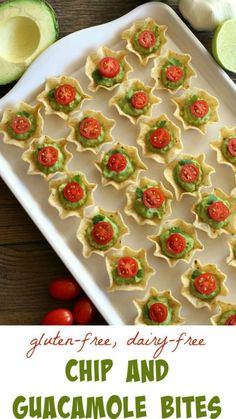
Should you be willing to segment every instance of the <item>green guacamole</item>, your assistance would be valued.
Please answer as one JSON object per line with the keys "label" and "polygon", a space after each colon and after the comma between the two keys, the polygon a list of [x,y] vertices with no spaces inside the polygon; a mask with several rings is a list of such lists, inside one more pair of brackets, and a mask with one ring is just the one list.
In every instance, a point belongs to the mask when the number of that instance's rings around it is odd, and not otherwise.
{"label": "green guacamole", "polygon": [[[104,156],[101,164],[103,176],[108,179],[109,179],[113,180],[117,182],[121,182],[127,179],[133,174],[135,169],[135,165],[131,158],[127,155],[123,149],[119,148],[116,148],[118,149],[108,151]],[[127,163],[127,164],[124,170],[117,172],[109,169],[107,165],[109,159],[114,153],[119,153],[124,155],[126,159]]]}
{"label": "green guacamole", "polygon": [[[28,113],[28,112],[23,111],[21,112],[17,112],[12,119],[7,124],[7,129],[6,127],[7,132],[11,138],[22,141],[29,139],[34,133],[36,129],[36,119],[34,115]],[[22,117],[21,116],[25,117],[29,120],[30,124],[30,129],[26,132],[21,134],[17,134],[12,128],[12,121],[13,121],[15,117],[20,117],[18,116]]]}
{"label": "green guacamole", "polygon": [[118,275],[117,267],[113,269],[112,274],[113,281],[117,284],[125,285],[136,284],[140,283],[141,282],[144,275],[144,271],[142,265],[140,261],[134,257],[132,258],[135,259],[138,264],[138,271],[136,275],[130,278],[124,278]]}
{"label": "green guacamole", "polygon": [[220,290],[220,283],[217,277],[215,275],[217,283],[216,289],[212,292],[213,293],[207,294],[201,293],[197,291],[194,284],[195,278],[199,276],[204,273],[205,272],[203,272],[196,270],[194,272],[193,270],[192,276],[190,282],[190,291],[192,295],[202,300],[211,300],[217,296],[219,294]]}
{"label": "green guacamole", "polygon": [[[79,126],[82,121],[81,120],[77,127],[76,132],[76,138],[80,143],[83,147],[96,147],[103,143],[105,136],[105,131],[103,126],[101,126],[101,132],[97,139],[88,139],[81,135],[79,128]],[[87,116],[83,119],[87,119],[89,117]]]}
{"label": "green guacamole", "polygon": [[[169,325],[172,323],[172,308],[169,303],[168,299],[163,297],[151,297],[144,306],[143,309],[143,317],[145,324],[150,325],[158,325],[162,326]],[[149,316],[149,310],[152,305],[156,303],[161,303],[165,305],[168,309],[168,314],[166,320],[160,323],[154,322]]]}
{"label": "green guacamole", "polygon": [[126,62],[122,61],[118,64],[120,64],[120,70],[118,74],[114,77],[110,78],[102,76],[99,71],[98,69],[95,69],[92,74],[94,81],[97,85],[103,85],[101,86],[111,87],[118,83],[121,83],[123,80],[125,73],[124,71],[125,63]]}
{"label": "green guacamole", "polygon": [[[142,56],[144,56],[144,57],[156,52],[160,47],[160,40],[159,33],[159,29],[157,25],[156,25],[151,29],[144,26],[137,31],[135,33],[132,40],[132,44],[134,49]],[[145,48],[140,45],[139,40],[139,36],[143,31],[147,31],[145,30],[150,30],[155,34],[156,40],[155,44],[150,48]]]}
{"label": "green guacamole", "polygon": [[[194,160],[182,159],[184,160],[180,160],[174,168],[173,173],[174,179],[177,184],[184,190],[188,192],[192,192],[197,191],[202,182],[203,175],[201,166],[197,161],[193,159]],[[199,171],[199,175],[195,182],[185,182],[181,179],[180,174],[181,168],[186,164],[193,164],[198,167]]]}
{"label": "green guacamole", "polygon": [[165,199],[162,205],[158,208],[148,208],[144,205],[143,200],[143,192],[147,189],[151,187],[155,187],[157,185],[153,185],[149,184],[150,185],[147,185],[143,188],[137,188],[136,190],[136,194],[134,204],[134,208],[138,214],[145,218],[150,219],[152,219],[156,217],[159,219],[163,218],[164,215],[166,211],[166,204]]}
{"label": "green guacamole", "polygon": [[222,143],[221,148],[222,153],[226,160],[233,164],[234,165],[236,165],[236,156],[231,155],[229,151],[228,150],[228,144],[231,138],[236,138],[232,136],[230,137],[224,138]]}
{"label": "green guacamole", "polygon": [[124,97],[118,101],[118,105],[124,113],[129,115],[131,116],[138,117],[138,116],[146,113],[149,109],[151,105],[150,102],[142,109],[137,109],[132,106],[131,99],[134,93],[141,91],[141,89],[129,89]]}
{"label": "green guacamole", "polygon": [[[75,210],[81,207],[86,203],[88,196],[88,191],[87,187],[82,180],[81,176],[79,175],[77,175],[72,178],[66,183],[61,184],[58,188],[58,196],[61,203],[64,208],[68,210]],[[67,200],[64,196],[63,191],[68,182],[76,182],[82,187],[84,194],[82,199],[77,202],[71,202]]]}
{"label": "green guacamole", "polygon": [[[44,144],[37,147],[34,152],[35,162],[38,169],[45,174],[47,174],[54,173],[58,171],[62,172],[64,170],[65,160],[65,156],[62,151],[59,145],[55,143],[44,143]],[[48,167],[41,165],[38,161],[38,152],[43,148],[48,146],[51,146],[57,149],[58,151],[58,158],[57,162],[53,165]]]}
{"label": "green guacamole", "polygon": [[[105,215],[101,215],[99,214],[95,216],[94,216],[86,231],[86,237],[90,245],[94,248],[101,250],[106,250],[112,247],[116,242],[119,235],[119,230],[117,225],[112,219]],[[112,240],[108,243],[104,245],[100,244],[93,240],[92,235],[92,231],[95,224],[102,221],[107,222],[108,222],[112,225],[113,231],[113,236]]]}
{"label": "green guacamole", "polygon": [[[163,232],[160,236],[160,243],[161,249],[164,255],[170,258],[177,259],[179,259],[183,257],[187,254],[193,249],[194,245],[194,239],[186,233],[179,228],[177,227],[173,227]],[[169,251],[166,246],[167,241],[170,236],[176,233],[181,234],[185,239],[186,243],[186,247],[185,248],[181,253],[175,254]]]}
{"label": "green guacamole", "polygon": [[196,212],[201,220],[208,224],[209,225],[214,229],[218,229],[222,228],[229,223],[229,221],[230,217],[228,217],[223,221],[218,222],[210,218],[208,214],[208,207],[214,202],[218,201],[223,202],[230,210],[230,205],[228,201],[217,197],[212,194],[208,196],[202,199],[202,200],[196,207]]}
{"label": "green guacamole", "polygon": [[[167,124],[165,120],[162,120],[148,131],[145,138],[147,150],[153,153],[164,155],[165,154],[173,147],[174,143],[174,136],[170,129],[166,126]],[[165,128],[169,133],[171,137],[171,139],[168,145],[162,148],[157,148],[152,146],[150,139],[152,132],[156,130],[158,128]]]}
{"label": "green guacamole", "polygon": [[54,110],[66,113],[68,113],[74,110],[79,103],[80,103],[82,98],[81,94],[77,91],[76,90],[76,95],[74,100],[72,100],[69,104],[65,105],[60,104],[56,101],[55,96],[55,92],[56,88],[54,88],[50,90],[47,95],[48,99],[50,105]]}
{"label": "green guacamole", "polygon": [[236,315],[236,310],[229,310],[225,312],[221,315],[220,319],[219,319],[217,324],[220,325],[225,325],[225,323],[229,317]]}
{"label": "green guacamole", "polygon": [[[169,89],[174,90],[183,85],[184,82],[186,77],[186,70],[184,65],[178,60],[174,58],[169,58],[166,62],[162,67],[161,72],[161,79],[162,83],[165,87]],[[173,81],[168,80],[168,79],[166,76],[166,71],[168,67],[172,67],[170,66],[175,66],[181,68],[183,72],[183,75],[181,79],[175,82]]]}
{"label": "green guacamole", "polygon": [[201,100],[201,98],[196,95],[195,95],[189,98],[184,102],[184,106],[182,112],[181,110],[181,115],[186,122],[191,125],[198,126],[204,125],[205,124],[209,121],[211,114],[210,108],[207,114],[203,117],[197,117],[192,114],[190,109],[192,104],[197,100]]}

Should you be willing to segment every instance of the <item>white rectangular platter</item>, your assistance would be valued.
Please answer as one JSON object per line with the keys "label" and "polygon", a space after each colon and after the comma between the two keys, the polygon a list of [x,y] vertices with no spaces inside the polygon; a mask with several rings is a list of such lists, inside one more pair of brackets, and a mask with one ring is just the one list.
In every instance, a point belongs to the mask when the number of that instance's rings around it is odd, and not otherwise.
{"label": "white rectangular platter", "polygon": [[[219,99],[220,105],[219,113],[220,121],[209,126],[207,134],[203,136],[192,129],[181,133],[185,152],[195,154],[205,152],[208,163],[216,168],[216,172],[212,177],[213,186],[221,187],[226,193],[230,193],[235,186],[235,178],[231,169],[216,162],[216,154],[209,146],[210,141],[217,138],[220,126],[235,126],[235,117],[236,89],[234,84],[224,72],[217,65],[205,49],[172,9],[162,3],[153,2],[144,4],[123,17],[109,23],[79,31],[60,40],[43,53],[31,66],[12,90],[0,102],[1,113],[6,106],[11,106],[23,100],[29,103],[33,103],[37,94],[42,90],[46,79],[51,76],[72,75],[78,79],[85,91],[89,92],[87,88],[89,81],[84,72],[84,64],[88,54],[94,53],[99,46],[106,45],[116,50],[125,48],[125,43],[120,37],[122,31],[130,26],[136,20],[152,17],[160,24],[168,25],[167,35],[168,39],[165,49],[169,48],[192,55],[192,63],[197,73],[192,85],[205,89]],[[46,182],[39,176],[27,176],[27,164],[20,159],[22,151],[15,147],[7,145],[0,141],[0,172],[3,179],[56,252],[90,297],[109,324],[133,324],[136,314],[136,310],[132,302],[133,298],[142,298],[145,292],[141,291],[130,292],[122,291],[111,293],[107,291],[109,282],[105,267],[105,259],[98,255],[93,255],[88,259],[82,258],[82,247],[76,238],[76,231],[79,225],[79,219],[73,217],[63,221],[59,219],[57,211],[47,203],[49,194]],[[123,209],[126,201],[124,190],[117,191],[110,186],[102,188],[99,174],[93,163],[96,157],[90,152],[77,153],[71,143],[68,148],[72,151],[74,157],[68,168],[85,172],[89,181],[99,184],[95,193],[96,204],[108,210],[120,210],[130,230],[130,235],[125,237],[124,244],[137,249],[142,247],[147,249],[149,262],[157,272],[149,281],[149,286],[154,286],[160,290],[171,289],[173,294],[183,305],[182,314],[188,324],[210,324],[210,313],[208,309],[195,309],[181,294],[181,275],[189,266],[181,261],[173,268],[169,268],[165,260],[153,256],[154,247],[146,237],[157,232],[156,228],[148,226],[138,226],[134,220],[124,214]],[[228,252],[227,240],[229,236],[224,235],[215,240],[209,239],[205,232],[198,231],[198,236],[205,246],[205,251],[194,255],[204,263],[216,263],[227,276],[227,285],[231,293],[224,300],[236,302],[235,268],[229,267],[225,262]],[[100,90],[82,107],[102,111],[106,115],[116,120],[117,124],[113,132],[115,139],[126,144],[135,145],[139,127],[131,124],[127,118],[119,116],[115,108],[108,108],[108,100],[115,93]],[[55,138],[61,138],[69,133],[64,122],[56,116],[44,116],[45,120],[44,132]],[[175,200],[172,205],[173,210],[172,218],[181,218],[191,223],[195,220],[190,210],[194,200],[191,196],[186,196],[178,204]],[[164,112],[178,125],[182,128],[173,115],[174,107],[168,92],[156,91],[157,96],[162,97],[162,103],[154,107],[152,117],[156,117]],[[154,83],[150,76],[152,62],[145,69],[141,67],[136,56],[129,53],[127,59],[134,68],[134,72],[129,75],[133,78],[139,78],[149,85]],[[171,190],[163,175],[164,166],[148,159],[143,158],[139,147],[140,156],[148,167],[147,177],[163,181],[166,187]]]}

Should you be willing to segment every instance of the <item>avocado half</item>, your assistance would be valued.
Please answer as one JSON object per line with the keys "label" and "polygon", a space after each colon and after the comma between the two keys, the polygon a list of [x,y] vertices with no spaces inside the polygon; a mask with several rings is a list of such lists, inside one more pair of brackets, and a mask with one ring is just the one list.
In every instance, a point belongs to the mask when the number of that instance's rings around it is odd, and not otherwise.
{"label": "avocado half", "polygon": [[57,17],[52,7],[46,2],[42,0],[9,0],[0,4],[0,85],[8,84],[13,81],[18,80],[29,65],[38,55],[58,38],[59,30]]}

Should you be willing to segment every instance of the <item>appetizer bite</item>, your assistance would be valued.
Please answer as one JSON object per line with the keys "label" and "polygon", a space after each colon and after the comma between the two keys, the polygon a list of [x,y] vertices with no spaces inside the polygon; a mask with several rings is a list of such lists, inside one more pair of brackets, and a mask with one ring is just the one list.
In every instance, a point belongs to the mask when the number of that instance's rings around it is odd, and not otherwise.
{"label": "appetizer bite", "polygon": [[109,104],[111,106],[115,106],[118,111],[120,115],[126,116],[134,125],[142,118],[146,116],[151,116],[152,109],[153,105],[161,102],[161,99],[157,97],[153,94],[153,89],[149,86],[145,86],[140,80],[136,79],[131,79],[121,84],[117,93],[117,94],[110,99]]}
{"label": "appetizer bite", "polygon": [[124,247],[120,252],[114,253],[106,257],[106,267],[109,277],[110,282],[110,286],[109,291],[123,290],[128,291],[137,290],[141,290],[145,289],[151,276],[154,274],[155,270],[148,264],[146,252],[144,249],[135,250],[128,247]]}
{"label": "appetizer bite", "polygon": [[218,301],[219,309],[219,313],[211,317],[211,323],[216,326],[236,326],[236,304],[231,304]]}
{"label": "appetizer bite", "polygon": [[236,173],[236,127],[231,128],[225,127],[224,127],[220,130],[219,137],[216,141],[212,141],[210,144],[211,148],[215,150],[217,153],[217,162],[220,164],[225,164],[229,166],[233,169],[234,173]]}
{"label": "appetizer bite", "polygon": [[154,254],[155,256],[163,258],[167,260],[169,266],[173,267],[181,260],[187,263],[190,261],[196,251],[203,250],[204,247],[198,239],[196,231],[192,224],[187,223],[179,219],[169,220],[165,221],[161,227],[158,235],[150,236],[149,235],[148,239],[154,242],[156,247]]}
{"label": "appetizer bite", "polygon": [[173,197],[172,193],[165,188],[161,182],[157,182],[146,177],[142,177],[137,185],[132,185],[128,188],[126,192],[127,202],[126,206],[124,210],[126,214],[133,217],[138,224],[142,225],[146,224],[159,226],[161,224],[162,220],[170,216],[172,212],[171,207],[171,202]]}
{"label": "appetizer bite", "polygon": [[101,180],[103,186],[110,185],[117,189],[123,188],[129,184],[135,182],[140,172],[147,169],[147,168],[141,160],[136,147],[128,146],[120,143],[116,143],[110,151],[104,152],[101,156],[101,160],[94,163],[101,174]]}
{"label": "appetizer bite", "polygon": [[167,167],[164,172],[164,176],[174,189],[177,201],[182,199],[183,195],[188,195],[197,196],[198,192],[202,188],[207,187],[212,185],[211,182],[210,175],[215,172],[214,168],[210,166],[205,163],[205,155],[201,154],[197,156],[187,155],[189,154],[180,155],[176,160],[171,162]]}
{"label": "appetizer bite", "polygon": [[166,114],[162,114],[160,117],[154,119],[150,119],[140,124],[140,131],[139,135],[137,139],[137,143],[142,147],[143,154],[146,158],[150,158],[160,163],[167,164],[177,156],[183,149],[183,145],[181,139],[181,132],[180,128],[176,125],[168,118]]}
{"label": "appetizer bite", "polygon": [[95,92],[101,87],[107,90],[111,90],[124,81],[128,79],[128,73],[133,71],[132,67],[131,67],[126,60],[127,52],[125,51],[114,51],[104,46],[98,49],[97,53],[87,57],[85,68],[85,72],[89,79],[90,79],[89,90]]}
{"label": "appetizer bite", "polygon": [[229,253],[229,255],[226,260],[226,263],[231,266],[236,268],[236,239],[233,239],[228,241]]}
{"label": "appetizer bite", "polygon": [[111,134],[111,130],[113,129],[116,124],[114,120],[106,118],[101,112],[86,109],[78,117],[78,119],[68,119],[68,127],[72,129],[67,139],[68,141],[76,144],[77,151],[86,151],[88,150],[96,154],[99,152],[103,144],[115,141]]}
{"label": "appetizer bite", "polygon": [[48,79],[46,83],[45,88],[37,97],[37,100],[43,104],[45,108],[45,114],[56,114],[65,120],[72,114],[79,111],[84,101],[92,97],[84,93],[78,81],[74,78],[67,76],[62,76]]}
{"label": "appetizer bite", "polygon": [[145,299],[134,299],[134,304],[138,311],[138,315],[133,323],[140,325],[163,326],[170,325],[179,325],[184,323],[184,319],[180,316],[180,312],[182,307],[181,303],[173,297],[170,290],[159,291],[153,287],[148,290],[148,291],[144,298]]}
{"label": "appetizer bite", "polygon": [[58,173],[62,173],[66,170],[68,162],[72,159],[72,155],[66,148],[67,141],[64,139],[53,139],[48,136],[42,136],[31,143],[29,148],[23,153],[22,158],[25,161],[30,164],[27,173],[31,175],[40,175],[44,177],[44,179],[48,180],[56,174]]}
{"label": "appetizer bite", "polygon": [[7,144],[11,144],[16,146],[22,148],[28,147],[33,138],[39,138],[42,134],[44,122],[42,117],[40,113],[41,105],[30,106],[27,103],[21,102],[13,108],[8,108],[4,111],[2,119],[0,123],[0,131],[3,135],[3,142]]}
{"label": "appetizer bite", "polygon": [[177,53],[171,50],[168,50],[165,55],[158,58],[154,60],[154,66],[151,73],[152,77],[155,81],[155,88],[158,90],[167,90],[171,93],[176,92],[181,89],[189,89],[191,82],[191,78],[197,75],[193,69],[190,65],[191,57],[189,54],[183,54]]}
{"label": "appetizer bite", "polygon": [[122,32],[122,39],[126,40],[127,44],[126,48],[133,53],[138,56],[139,60],[142,65],[146,65],[151,58],[160,56],[161,51],[162,47],[167,41],[165,34],[168,26],[162,25],[158,25],[153,18],[148,17],[145,20],[137,21],[128,29]]}
{"label": "appetizer bite", "polygon": [[194,222],[194,226],[206,232],[210,238],[216,238],[223,233],[230,234],[236,234],[236,197],[229,195],[225,194],[221,189],[215,188],[212,193],[204,193],[200,194],[200,198],[198,202],[193,206],[192,211],[196,218]]}
{"label": "appetizer bite", "polygon": [[181,121],[185,130],[190,129],[194,129],[204,134],[206,133],[207,127],[210,124],[218,121],[219,119],[217,109],[218,111],[219,103],[216,97],[212,96],[205,91],[198,88],[192,88],[180,97],[175,97],[170,100],[176,105],[176,109],[174,113],[175,117]]}
{"label": "appetizer bite", "polygon": [[226,275],[218,269],[218,267],[214,264],[201,265],[200,260],[195,260],[191,268],[184,272],[181,279],[183,286],[181,292],[182,295],[187,298],[192,305],[197,308],[201,308],[205,306],[210,310],[214,310],[218,303],[218,298],[222,296],[226,296],[229,292],[225,285]]}
{"label": "appetizer bite", "polygon": [[83,217],[85,208],[94,204],[93,195],[94,190],[96,189],[97,185],[88,182],[84,174],[80,172],[73,172],[67,171],[67,173],[62,177],[58,179],[50,181],[49,186],[51,193],[48,200],[49,204],[57,209],[59,213],[60,218],[63,219],[73,216],[79,217]]}
{"label": "appetizer bite", "polygon": [[114,212],[107,211],[99,207],[95,207],[94,212],[92,217],[82,219],[79,228],[77,232],[77,239],[82,243],[83,247],[83,256],[86,258],[90,257],[92,253],[96,253],[102,256],[106,253],[112,249],[120,249],[122,246],[122,240],[123,236],[129,234],[129,229],[125,224],[121,215],[118,211]]}

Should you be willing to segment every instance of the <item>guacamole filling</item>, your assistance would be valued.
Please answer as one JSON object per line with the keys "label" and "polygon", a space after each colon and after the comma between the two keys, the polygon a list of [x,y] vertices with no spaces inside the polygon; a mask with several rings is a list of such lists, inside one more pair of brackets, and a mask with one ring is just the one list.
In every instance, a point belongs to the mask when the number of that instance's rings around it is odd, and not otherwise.
{"label": "guacamole filling", "polygon": [[[55,143],[44,143],[44,144],[37,147],[34,152],[35,162],[38,169],[45,174],[49,174],[57,172],[61,172],[64,170],[65,162],[65,156],[59,145]],[[41,164],[38,160],[38,152],[42,149],[47,146],[52,147],[58,150],[58,156],[57,160],[54,165],[49,166],[45,166]]]}
{"label": "guacamole filling", "polygon": [[191,106],[195,101],[200,100],[202,99],[196,95],[194,95],[189,98],[185,100],[183,108],[181,112],[181,115],[184,120],[190,125],[199,126],[206,124],[209,120],[211,115],[211,112],[210,107],[207,114],[202,117],[198,117],[192,114],[191,110]]}
{"label": "guacamole filling", "polygon": [[[174,136],[168,126],[167,121],[163,120],[162,120],[159,122],[148,131],[146,135],[145,140],[147,150],[153,153],[164,155],[174,146]],[[154,147],[151,142],[151,139],[150,139],[153,132],[159,128],[163,128],[167,130],[171,138],[168,144],[167,145],[163,144],[165,146],[161,147],[161,143],[158,147]]]}
{"label": "guacamole filling", "polygon": [[[142,315],[143,313],[143,319],[145,324],[150,325],[158,325],[163,326],[172,324],[172,317],[173,313],[172,312],[172,308],[169,303],[168,299],[164,297],[152,297],[150,298],[149,298],[145,305],[144,304]],[[168,311],[167,316],[165,320],[161,322],[157,322],[153,320],[150,316],[150,310],[152,305],[158,303],[162,304],[166,307]]]}
{"label": "guacamole filling", "polygon": [[[201,165],[195,160],[185,159],[181,159],[174,168],[173,172],[173,176],[176,183],[184,190],[188,192],[193,192],[197,190],[198,190],[199,186],[201,185],[203,176],[202,171]],[[192,174],[190,170],[189,176],[189,178],[187,177],[188,175],[187,171],[189,166],[189,170],[190,169],[196,167],[196,174],[198,171],[198,176],[192,176],[195,178],[192,182],[188,181],[192,179],[191,178]],[[182,174],[183,170],[183,166],[185,166],[186,164],[186,174],[184,173]],[[186,177],[186,181],[184,181],[185,177]]]}
{"label": "guacamole filling", "polygon": [[[101,126],[101,131],[99,136],[95,139],[89,139],[84,137],[80,132],[79,125],[81,124],[78,124],[76,131],[76,140],[80,142],[80,144],[84,147],[96,147],[103,143],[103,142],[105,138],[105,131],[103,126]],[[84,118],[85,119],[89,117]]]}
{"label": "guacamole filling", "polygon": [[132,258],[133,260],[134,258],[138,265],[138,270],[137,274],[131,277],[127,278],[125,278],[119,275],[117,267],[115,267],[112,271],[112,276],[113,280],[116,284],[123,285],[131,285],[140,283],[142,281],[144,274],[144,270],[141,263],[137,258],[133,257]]}
{"label": "guacamole filling", "polygon": [[109,78],[107,77],[102,76],[98,69],[95,69],[92,74],[93,79],[96,84],[108,87],[111,87],[118,83],[121,83],[123,80],[125,73],[125,63],[123,60],[119,63],[120,65],[120,70],[118,74],[114,77]]}
{"label": "guacamole filling", "polygon": [[[29,139],[34,133],[37,125],[35,116],[24,111],[20,112],[17,112],[14,116],[7,124],[6,130],[9,136],[14,139],[22,141]],[[17,117],[23,117],[28,119],[30,127],[28,128],[30,129],[23,133],[18,133],[13,129],[12,124],[14,120]]]}
{"label": "guacamole filling", "polygon": [[75,182],[79,184],[83,190],[83,195],[81,199],[76,202],[72,202],[66,198],[63,192],[68,182],[61,184],[58,188],[58,195],[60,202],[63,207],[64,208],[68,210],[75,210],[81,207],[86,203],[88,196],[88,189],[86,185],[84,183],[80,175],[73,176],[75,177],[70,178],[69,182]]}
{"label": "guacamole filling", "polygon": [[198,270],[194,270],[191,277],[190,282],[190,291],[192,295],[202,300],[211,300],[217,296],[219,294],[220,290],[220,283],[216,275],[214,275],[214,276],[216,280],[216,286],[214,290],[210,293],[199,292],[196,287],[195,284],[195,279],[205,273]]}
{"label": "guacamole filling", "polygon": [[54,88],[50,90],[47,95],[49,103],[52,108],[53,109],[61,112],[68,113],[74,110],[82,100],[82,95],[77,91],[76,90],[76,95],[74,100],[73,100],[69,103],[67,105],[63,105],[57,102],[55,98],[55,94],[56,88]]}
{"label": "guacamole filling", "polygon": [[[91,221],[87,228],[86,233],[86,237],[91,247],[92,247],[99,250],[106,250],[114,246],[118,238],[119,234],[119,229],[117,225],[112,219],[105,215],[101,215],[99,214],[95,216],[94,216]],[[108,243],[104,244],[97,243],[93,238],[92,232],[95,225],[101,222],[105,222],[110,224],[112,228],[113,234],[111,239]]]}
{"label": "guacamole filling", "polygon": [[147,113],[151,105],[149,100],[146,106],[145,105],[142,109],[134,108],[136,107],[132,106],[131,99],[134,94],[134,93],[139,92],[142,90],[140,89],[130,89],[126,92],[125,96],[118,101],[118,105],[123,112],[131,116],[137,117],[143,114]]}
{"label": "guacamole filling", "polygon": [[[162,83],[165,87],[169,89],[174,90],[183,85],[184,82],[186,77],[186,70],[184,65],[178,60],[172,57],[171,59],[170,57],[162,67],[161,72],[161,79]],[[168,68],[172,67],[172,66],[180,68],[183,73],[183,76],[179,79],[175,81],[173,80],[168,79],[167,74],[167,72],[166,74]]]}
{"label": "guacamole filling", "polygon": [[[109,151],[105,154],[101,163],[102,173],[105,178],[113,180],[117,182],[121,182],[126,180],[127,179],[134,173],[135,169],[135,165],[131,158],[127,155],[123,149],[119,148],[112,150]],[[116,171],[109,168],[108,163],[111,156],[118,153],[125,157],[126,161],[126,165],[123,170]]]}
{"label": "guacamole filling", "polygon": [[[226,324],[230,325],[230,319],[233,315],[235,317],[236,315],[236,310],[227,310],[227,311],[223,313],[218,321],[217,325],[228,325]],[[235,324],[236,319],[231,324],[231,325],[235,325],[236,323]]]}
{"label": "guacamole filling", "polygon": [[163,202],[161,206],[157,208],[148,208],[144,203],[143,198],[143,194],[145,190],[149,188],[156,187],[155,185],[147,184],[149,185],[145,185],[145,187],[141,188],[136,188],[134,207],[135,211],[144,218],[151,219],[157,217],[158,219],[162,219],[166,211],[166,204],[165,199]]}
{"label": "guacamole filling", "polygon": [[[182,258],[186,255],[193,249],[194,245],[194,239],[189,235],[188,234],[177,227],[173,227],[163,232],[160,236],[160,246],[163,254],[169,258],[178,259]],[[167,248],[167,241],[172,234],[178,234],[184,238],[185,240],[185,245],[184,249],[180,252],[176,253]]]}
{"label": "guacamole filling", "polygon": [[[134,49],[142,56],[144,56],[144,57],[156,52],[160,47],[160,40],[159,33],[159,29],[157,25],[156,25],[151,28],[152,29],[145,27],[145,26],[136,31],[132,39],[132,44]],[[142,32],[146,31],[147,30],[152,31],[155,37],[155,44],[153,45],[149,48],[147,48],[141,45],[139,41],[139,38]]]}
{"label": "guacamole filling", "polygon": [[235,260],[236,258],[236,246],[234,246],[233,249],[233,253]]}
{"label": "guacamole filling", "polygon": [[230,220],[230,217],[227,217],[225,220],[221,221],[217,221],[209,217],[208,209],[211,204],[215,202],[222,202],[230,211],[230,205],[228,201],[224,199],[219,198],[212,194],[208,196],[204,198],[203,198],[201,202],[197,204],[196,208],[196,212],[201,220],[208,224],[208,225],[214,229],[218,229],[222,228],[228,224]]}
{"label": "guacamole filling", "polygon": [[232,155],[229,150],[228,146],[231,139],[236,137],[231,136],[233,137],[224,138],[222,144],[221,149],[222,153],[226,160],[230,162],[231,163],[236,166],[236,155]]}

